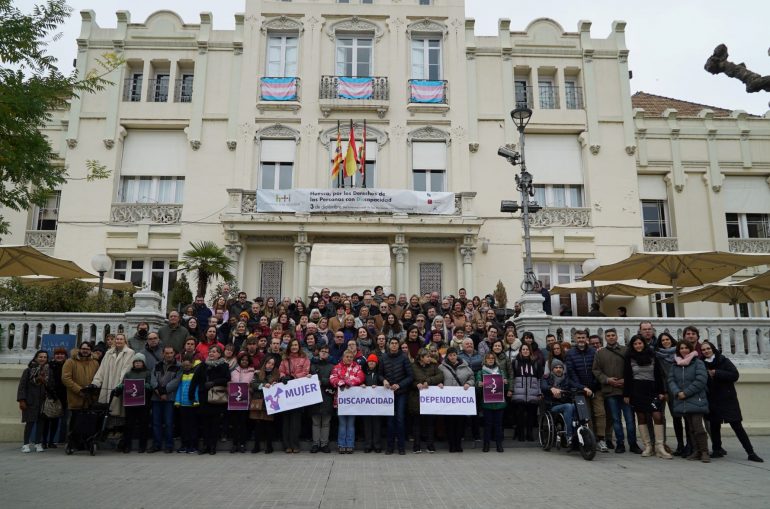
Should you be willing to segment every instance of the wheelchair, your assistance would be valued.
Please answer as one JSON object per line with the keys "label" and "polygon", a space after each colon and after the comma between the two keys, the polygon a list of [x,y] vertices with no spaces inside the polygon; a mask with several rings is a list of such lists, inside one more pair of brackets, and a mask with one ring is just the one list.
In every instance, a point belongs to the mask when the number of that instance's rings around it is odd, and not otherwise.
{"label": "wheelchair", "polygon": [[[590,413],[585,395],[580,391],[573,391],[569,391],[572,396],[572,403],[574,407],[573,418],[573,427],[572,446],[576,447],[585,460],[590,461],[596,456],[596,437],[588,425],[590,421]],[[566,423],[562,414],[551,412],[544,402],[541,409],[538,427],[539,442],[544,451],[549,451],[553,448],[559,449],[568,447],[568,438],[566,434]]]}

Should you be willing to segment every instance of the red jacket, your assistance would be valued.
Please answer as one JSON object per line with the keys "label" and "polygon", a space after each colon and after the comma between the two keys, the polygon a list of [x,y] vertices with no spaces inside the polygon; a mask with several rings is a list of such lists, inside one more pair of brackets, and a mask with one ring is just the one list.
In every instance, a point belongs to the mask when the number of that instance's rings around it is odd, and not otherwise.
{"label": "red jacket", "polygon": [[[350,364],[346,365],[341,362],[335,365],[330,376],[330,385],[339,389],[361,385],[365,379],[365,373],[356,362],[351,362]],[[335,393],[334,402],[334,407],[337,408],[337,393]]]}
{"label": "red jacket", "polygon": [[299,378],[306,377],[310,372],[310,360],[306,357],[298,355],[293,355],[283,360],[280,365],[279,370],[281,377],[288,376],[295,378]]}

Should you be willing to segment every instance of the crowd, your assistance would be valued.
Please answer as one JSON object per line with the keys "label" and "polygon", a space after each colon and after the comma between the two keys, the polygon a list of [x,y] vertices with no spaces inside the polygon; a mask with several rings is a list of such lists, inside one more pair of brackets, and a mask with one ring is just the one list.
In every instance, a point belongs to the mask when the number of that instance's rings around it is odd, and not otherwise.
{"label": "crowd", "polygon": [[[325,289],[305,301],[266,297],[248,301],[246,292],[231,293],[227,285],[209,307],[201,295],[181,313],[170,311],[167,324],[153,331],[147,323],[139,323],[132,338],[120,332],[99,343],[84,342],[72,351],[37,352],[20,379],[17,398],[25,426],[23,453],[57,447],[73,430],[68,418],[89,407],[92,398],[109,405],[119,450],[145,452],[216,454],[219,440],[232,439],[231,452],[260,452],[271,453],[279,437],[286,453],[300,453],[300,437],[312,438],[311,453],[330,453],[330,436],[335,436],[340,455],[355,451],[357,430],[365,438],[358,443],[365,453],[405,454],[408,441],[414,453],[435,453],[437,440],[446,440],[450,453],[462,453],[464,436],[483,442],[481,450],[503,452],[503,429],[510,426],[517,441],[535,441],[539,416],[545,409],[564,414],[569,437],[572,418],[571,394],[578,390],[588,397],[597,450],[633,453],[667,459],[677,456],[705,462],[725,455],[719,430],[723,422],[731,426],[751,461],[761,462],[744,430],[736,391],[737,369],[710,341],[701,341],[696,326],[685,327],[681,340],[665,332],[656,336],[652,322],[642,322],[637,333],[623,347],[614,328],[604,329],[603,337],[577,329],[571,341],[560,342],[553,334],[539,339],[530,331],[518,332],[512,320],[500,321],[489,299],[469,298],[463,288],[457,296],[384,294],[382,287],[349,296]],[[321,403],[268,416],[263,390],[274,385],[317,374],[323,395]],[[394,415],[390,417],[336,415],[337,396],[349,387],[378,385],[394,392]],[[431,386],[455,386],[477,391],[477,416],[440,416],[420,414],[419,393]],[[227,382],[247,383],[250,388],[249,410],[227,410]],[[480,393],[484,374],[501,375],[506,396],[502,402],[486,403]],[[143,380],[146,391],[145,405],[123,406],[123,386],[130,380]],[[671,450],[666,440],[666,420],[671,418],[677,445]]]}

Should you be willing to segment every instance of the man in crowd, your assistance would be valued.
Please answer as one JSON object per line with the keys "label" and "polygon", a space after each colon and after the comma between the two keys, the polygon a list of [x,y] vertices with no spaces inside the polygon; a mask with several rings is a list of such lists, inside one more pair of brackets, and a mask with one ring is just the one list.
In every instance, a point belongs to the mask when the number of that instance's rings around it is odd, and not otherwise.
{"label": "man in crowd", "polygon": [[596,350],[588,344],[588,331],[579,329],[575,334],[576,347],[569,350],[566,357],[567,375],[578,389],[588,389],[587,393],[590,403],[593,422],[593,430],[597,439],[597,449],[602,452],[608,452],[608,448],[604,440],[605,420],[604,402],[601,392],[597,392],[598,384],[592,370]]}
{"label": "man in crowd", "polygon": [[159,336],[157,332],[150,332],[147,336],[147,341],[143,348],[135,351],[142,353],[145,357],[145,363],[148,371],[152,373],[156,364],[162,360],[163,356],[163,345],[160,344]]}
{"label": "man in crowd", "polygon": [[702,358],[701,345],[699,339],[699,330],[694,326],[690,325],[685,327],[683,331],[683,340],[689,345],[692,350],[697,352],[698,356]]}
{"label": "man in crowd", "polygon": [[488,325],[486,331],[486,336],[483,341],[480,342],[477,349],[480,356],[483,358],[491,349],[492,344],[498,339],[498,328],[493,325]]}
{"label": "man in crowd", "polygon": [[164,346],[172,346],[178,353],[183,350],[184,343],[189,335],[188,329],[181,325],[181,318],[179,312],[174,310],[169,313],[168,323],[159,328],[157,332],[160,340]]}
{"label": "man in crowd", "polygon": [[642,337],[647,345],[654,348],[656,340],[655,335],[655,330],[651,322],[647,321],[644,321],[639,323],[639,333]]}
{"label": "man in crowd", "polygon": [[195,299],[193,306],[193,316],[195,316],[197,320],[198,324],[205,324],[210,316],[212,316],[212,312],[210,308],[205,304],[205,300],[203,295],[198,295]]}
{"label": "man in crowd", "polygon": [[388,353],[382,357],[379,366],[379,377],[385,388],[394,391],[394,415],[387,418],[387,455],[393,454],[396,445],[400,456],[405,454],[405,416],[407,396],[413,381],[413,373],[411,365],[406,355],[401,351],[398,339],[392,337],[388,343]]}
{"label": "man in crowd", "polygon": [[[78,411],[83,409],[85,404],[85,397],[80,391],[85,387],[91,384],[96,373],[99,368],[99,364],[97,360],[92,357],[92,348],[90,343],[84,341],[77,350],[73,349],[71,357],[64,362],[61,378],[63,384],[66,388],[67,392],[67,408],[71,411]],[[72,430],[72,426],[68,424],[67,429]]]}
{"label": "man in crowd", "polygon": [[251,308],[251,302],[248,301],[246,292],[241,291],[238,294],[237,300],[230,306],[229,311],[229,316],[238,318],[243,311],[249,312]]}
{"label": "man in crowd", "polygon": [[146,452],[151,453],[163,450],[167,453],[172,453],[174,449],[173,430],[173,418],[176,389],[181,379],[182,371],[180,363],[176,361],[176,352],[171,346],[163,347],[162,361],[156,363],[152,371],[152,384],[155,388],[152,393],[151,401],[152,411],[153,446]]}
{"label": "man in crowd", "polygon": [[147,339],[149,328],[149,324],[146,322],[140,322],[137,326],[137,330],[135,334],[130,338],[129,343],[130,348],[136,352],[140,352],[144,347]]}

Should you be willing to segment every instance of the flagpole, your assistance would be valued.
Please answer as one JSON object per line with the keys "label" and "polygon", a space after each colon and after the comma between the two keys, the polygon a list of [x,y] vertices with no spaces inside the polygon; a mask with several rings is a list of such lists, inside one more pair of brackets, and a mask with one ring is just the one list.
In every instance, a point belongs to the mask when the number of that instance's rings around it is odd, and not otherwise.
{"label": "flagpole", "polygon": [[[337,145],[335,148],[335,160],[337,156],[337,150],[340,149],[339,142],[341,134],[340,131],[340,120],[338,120],[337,125]],[[338,188],[344,188],[344,180],[341,176],[341,165],[339,165],[338,168],[337,183],[338,181]],[[339,154],[341,157],[341,149]]]}
{"label": "flagpole", "polygon": [[366,179],[366,142],[366,119],[364,119],[363,126],[363,131],[362,154],[362,162],[361,160],[362,168],[362,175],[363,173],[362,182],[363,188],[367,188]]}
{"label": "flagpole", "polygon": [[[351,138],[354,139],[353,122],[352,117],[350,120],[350,124]],[[355,187],[354,182],[354,175],[351,175],[350,180],[350,187],[353,188]],[[355,150],[353,153],[355,154]]]}

